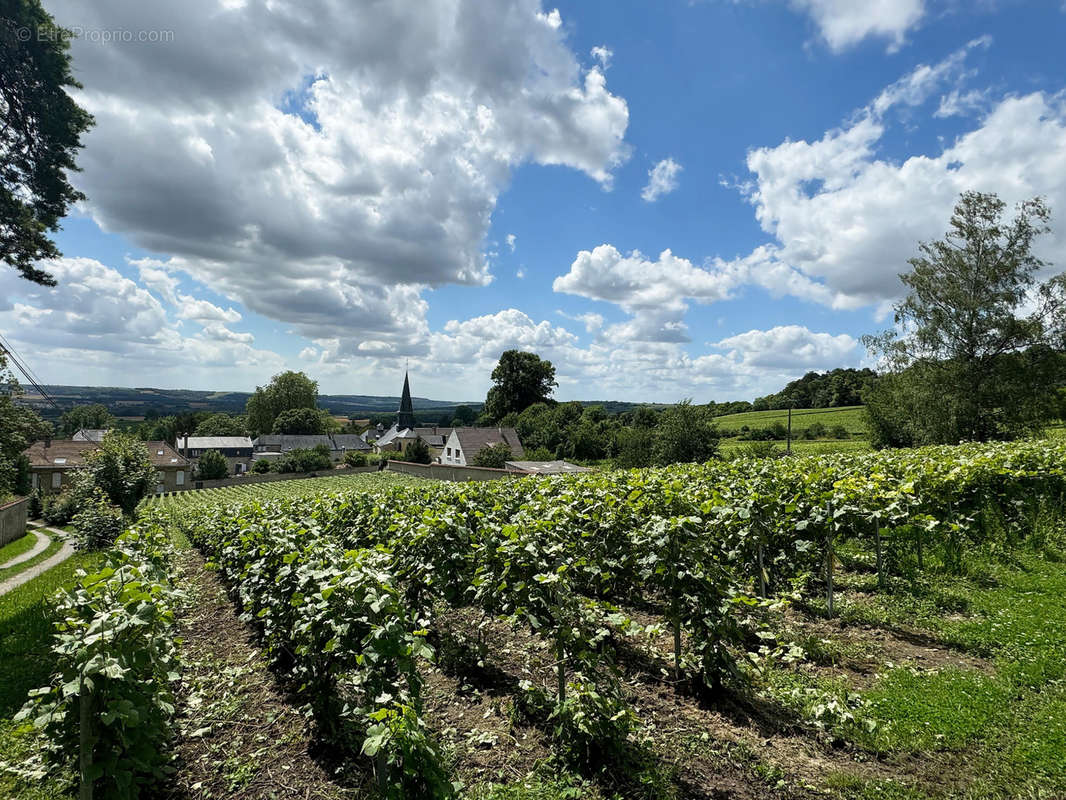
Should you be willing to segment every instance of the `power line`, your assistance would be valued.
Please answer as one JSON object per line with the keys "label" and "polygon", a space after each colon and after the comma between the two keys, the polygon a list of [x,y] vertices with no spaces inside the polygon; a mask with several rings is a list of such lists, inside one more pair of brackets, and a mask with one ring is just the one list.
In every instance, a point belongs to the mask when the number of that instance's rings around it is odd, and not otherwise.
{"label": "power line", "polygon": [[0,348],[8,357],[11,362],[26,380],[30,387],[62,415],[64,411],[57,402],[43,387],[40,380],[22,357],[18,354],[4,337],[0,334]]}

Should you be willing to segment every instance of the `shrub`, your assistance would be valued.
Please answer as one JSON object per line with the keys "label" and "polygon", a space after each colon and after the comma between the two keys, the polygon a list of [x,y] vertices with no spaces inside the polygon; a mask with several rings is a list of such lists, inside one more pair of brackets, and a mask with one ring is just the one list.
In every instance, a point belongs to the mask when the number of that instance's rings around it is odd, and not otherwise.
{"label": "shrub", "polygon": [[826,437],[828,433],[827,427],[822,422],[815,422],[807,426],[803,432],[803,438],[809,440]]}
{"label": "shrub", "polygon": [[847,428],[843,424],[838,424],[829,429],[829,436],[835,439],[850,439],[850,434]]}
{"label": "shrub", "polygon": [[58,494],[45,495],[43,499],[41,516],[47,524],[55,526],[63,526],[70,522],[77,510],[78,502],[71,491],[66,490]]}
{"label": "shrub", "polygon": [[198,475],[200,480],[210,480],[226,478],[229,473],[229,467],[225,457],[219,450],[208,450],[201,455],[198,462]]}
{"label": "shrub", "polygon": [[408,446],[404,452],[404,460],[414,463],[427,464],[431,463],[431,455],[427,444],[420,438],[418,438]]}
{"label": "shrub", "polygon": [[368,462],[366,454],[358,451],[348,451],[344,457],[344,463],[349,466],[354,467],[366,467]]}
{"label": "shrub", "polygon": [[262,458],[255,461],[252,467],[252,471],[257,474],[263,474],[268,473],[273,469],[269,459]]}
{"label": "shrub", "polygon": [[[90,482],[104,492],[111,503],[119,507],[128,516],[132,516],[138,504],[152,489],[155,483],[155,469],[151,462],[145,444],[132,436],[115,432],[111,432],[105,436],[102,442],[87,455],[87,466],[84,471],[89,477]],[[88,497],[89,492],[85,492],[84,497]]]}
{"label": "shrub", "polygon": [[100,550],[111,546],[122,532],[125,526],[125,521],[120,509],[110,504],[105,494],[99,488],[94,488],[91,496],[81,503],[79,509],[73,516],[72,520],[76,530],[75,543],[79,550]]}
{"label": "shrub", "polygon": [[483,448],[475,454],[472,464],[476,466],[483,467],[495,468],[499,469],[504,468],[507,461],[512,459],[512,454],[510,446],[503,442],[502,442]]}
{"label": "shrub", "polygon": [[284,454],[275,461],[274,470],[279,473],[296,473],[330,469],[332,465],[329,448],[324,445],[318,445],[313,449],[294,449]]}
{"label": "shrub", "polygon": [[39,488],[30,495],[29,506],[28,511],[30,519],[41,519],[43,508],[43,497]]}

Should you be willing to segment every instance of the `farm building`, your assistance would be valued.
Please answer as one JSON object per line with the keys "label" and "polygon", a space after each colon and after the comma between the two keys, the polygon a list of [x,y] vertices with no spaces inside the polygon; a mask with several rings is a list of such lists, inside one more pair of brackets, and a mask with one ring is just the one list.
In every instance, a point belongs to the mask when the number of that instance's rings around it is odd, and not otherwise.
{"label": "farm building", "polygon": [[[24,451],[29,461],[32,488],[46,494],[59,492],[69,484],[72,472],[86,465],[86,456],[98,446],[97,441],[45,440],[36,442]],[[145,442],[151,462],[156,469],[156,485],[154,490],[158,493],[174,491],[184,487],[189,478],[190,462],[167,443],[160,441]]]}

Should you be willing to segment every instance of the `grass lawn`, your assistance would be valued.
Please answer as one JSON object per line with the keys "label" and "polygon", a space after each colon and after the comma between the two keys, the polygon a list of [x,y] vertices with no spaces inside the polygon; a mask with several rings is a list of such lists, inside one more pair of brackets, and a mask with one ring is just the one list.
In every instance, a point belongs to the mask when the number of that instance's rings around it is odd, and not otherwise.
{"label": "grass lawn", "polygon": [[[819,422],[828,427],[843,425],[852,436],[865,437],[867,432],[864,416],[864,407],[859,406],[825,409],[795,409],[792,413],[793,432],[797,434],[813,423]],[[751,428],[766,428],[778,421],[787,425],[788,410],[763,411],[747,412],[716,417],[714,422],[722,432],[739,431],[745,425]]]}
{"label": "grass lawn", "polygon": [[4,581],[24,571],[33,567],[49,558],[59,551],[62,547],[63,543],[53,538],[48,547],[43,551],[32,558],[21,563],[5,569],[0,569],[0,581]]}
{"label": "grass lawn", "polygon": [[[0,564],[3,564],[12,559],[17,557],[30,550],[36,542],[36,537],[29,533],[0,548]],[[2,577],[2,571],[0,571],[0,577]]]}
{"label": "grass lawn", "polygon": [[[1021,551],[1002,561],[973,557],[964,576],[930,575],[898,580],[890,592],[875,593],[876,580],[868,573],[843,573],[839,627],[812,640],[834,668],[776,670],[769,673],[764,690],[809,720],[822,719],[839,742],[890,768],[876,777],[864,770],[836,769],[825,775],[825,787],[839,798],[975,799],[1012,797],[1066,798],[1066,566],[1058,555]],[[825,713],[826,699],[833,699],[855,719]]]}
{"label": "grass lawn", "polygon": [[[29,690],[46,684],[52,672],[52,659],[50,651],[52,636],[51,598],[60,587],[72,583],[76,570],[82,568],[91,571],[100,563],[101,555],[96,553],[78,553],[35,579],[0,597],[0,724],[0,757],[16,763],[37,747],[36,735],[17,726],[12,720],[25,701]],[[61,787],[49,782],[36,782],[29,786],[8,774],[0,773],[0,797],[16,800],[41,800],[65,796]]]}

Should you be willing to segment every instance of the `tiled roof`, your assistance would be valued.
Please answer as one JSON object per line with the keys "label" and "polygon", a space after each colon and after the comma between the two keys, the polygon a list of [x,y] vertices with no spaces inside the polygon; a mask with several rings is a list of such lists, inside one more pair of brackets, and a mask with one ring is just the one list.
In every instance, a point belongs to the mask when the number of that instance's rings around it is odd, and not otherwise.
{"label": "tiled roof", "polygon": [[[36,442],[24,451],[32,467],[41,468],[72,468],[86,465],[86,456],[98,447],[98,443],[90,441],[54,440],[47,444],[43,441]],[[158,467],[187,467],[189,462],[165,441],[145,442],[152,465]]]}
{"label": "tiled roof", "polygon": [[483,449],[499,443],[504,442],[510,447],[512,457],[521,460],[524,456],[524,451],[517,433],[514,428],[483,428],[469,427],[467,428],[456,428],[452,431],[458,438],[460,447],[468,464],[472,461],[475,455]]}

